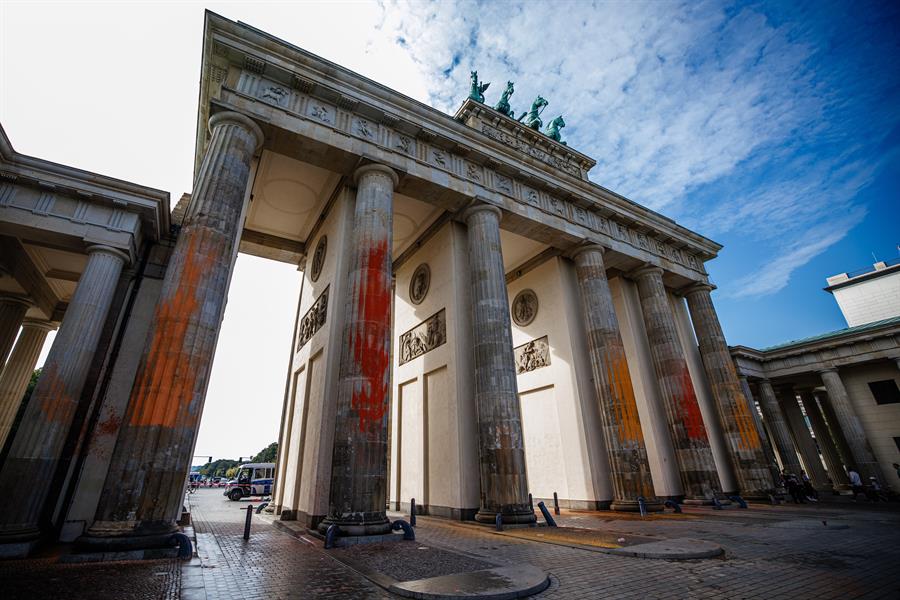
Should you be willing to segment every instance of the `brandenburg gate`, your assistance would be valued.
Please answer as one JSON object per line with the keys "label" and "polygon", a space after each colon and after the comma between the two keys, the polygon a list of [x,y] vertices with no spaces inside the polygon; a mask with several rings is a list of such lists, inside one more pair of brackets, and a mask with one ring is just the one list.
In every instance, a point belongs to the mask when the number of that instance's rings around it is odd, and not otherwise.
{"label": "brandenburg gate", "polygon": [[[30,402],[20,408],[21,380],[37,358],[15,345],[0,384],[5,424],[0,484],[10,501],[0,517],[0,555],[26,555],[40,539],[72,541],[88,552],[164,546],[176,529],[235,259],[239,251],[298,265],[303,278],[286,381],[273,503],[278,516],[321,530],[335,523],[346,536],[389,532],[388,507],[404,510],[414,497],[422,512],[447,518],[525,524],[536,520],[530,501],[558,495],[563,506],[589,509],[660,510],[665,499],[705,502],[717,493],[764,496],[773,488],[772,465],[765,452],[757,412],[744,395],[717,317],[704,264],[722,248],[716,243],[588,179],[596,161],[562,143],[563,117],[542,97],[517,118],[511,82],[495,107],[483,98],[487,88],[473,72],[472,90],[451,117],[254,28],[206,13],[193,190],[169,214],[167,193],[102,178],[17,154],[6,142],[0,169],[0,241],[3,245],[2,358],[8,354],[17,330],[60,328]],[[70,260],[53,279],[39,257]]]}

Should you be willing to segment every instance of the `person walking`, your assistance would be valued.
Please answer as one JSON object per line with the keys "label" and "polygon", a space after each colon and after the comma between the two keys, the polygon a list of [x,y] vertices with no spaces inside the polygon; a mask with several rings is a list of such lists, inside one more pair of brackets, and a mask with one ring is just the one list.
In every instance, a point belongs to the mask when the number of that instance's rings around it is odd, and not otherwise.
{"label": "person walking", "polygon": [[863,486],[861,478],[859,474],[854,467],[848,467],[848,477],[852,492],[853,492],[853,500],[856,501],[857,495],[864,492]]}

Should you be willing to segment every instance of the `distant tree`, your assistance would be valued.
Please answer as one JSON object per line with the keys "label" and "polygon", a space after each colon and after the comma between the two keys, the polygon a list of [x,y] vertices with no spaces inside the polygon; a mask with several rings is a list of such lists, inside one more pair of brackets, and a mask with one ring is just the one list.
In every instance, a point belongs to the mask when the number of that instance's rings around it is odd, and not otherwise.
{"label": "distant tree", "polygon": [[224,475],[227,479],[231,479],[234,478],[237,474],[238,470],[238,466],[234,466],[226,470]]}
{"label": "distant tree", "polygon": [[276,460],[278,448],[278,442],[273,442],[262,450],[250,460],[251,462],[274,463]]}
{"label": "distant tree", "polygon": [[229,459],[219,459],[201,466],[198,471],[202,475],[206,477],[224,477],[227,470],[238,465],[238,461]]}
{"label": "distant tree", "polygon": [[23,404],[27,403],[32,393],[41,374],[42,368],[38,368],[33,371],[22,400]]}

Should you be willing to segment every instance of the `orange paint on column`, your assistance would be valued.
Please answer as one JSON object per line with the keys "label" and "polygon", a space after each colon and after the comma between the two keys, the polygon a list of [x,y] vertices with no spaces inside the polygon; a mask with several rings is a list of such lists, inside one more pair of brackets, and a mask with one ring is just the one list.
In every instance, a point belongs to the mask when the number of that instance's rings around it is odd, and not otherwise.
{"label": "orange paint on column", "polygon": [[707,440],[707,435],[703,421],[702,415],[686,365],[684,365],[681,375],[680,392],[676,398],[676,401],[681,413],[686,433],[689,439],[696,440]]}

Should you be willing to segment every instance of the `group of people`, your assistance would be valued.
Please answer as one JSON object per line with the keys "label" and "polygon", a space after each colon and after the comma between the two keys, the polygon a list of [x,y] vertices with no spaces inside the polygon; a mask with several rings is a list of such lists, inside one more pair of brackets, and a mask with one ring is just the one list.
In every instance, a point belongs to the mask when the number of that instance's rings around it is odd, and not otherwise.
{"label": "group of people", "polygon": [[781,484],[787,491],[792,500],[796,503],[818,502],[818,493],[812,485],[810,478],[805,471],[801,470],[799,477],[793,473],[789,473],[786,468],[781,471]]}

